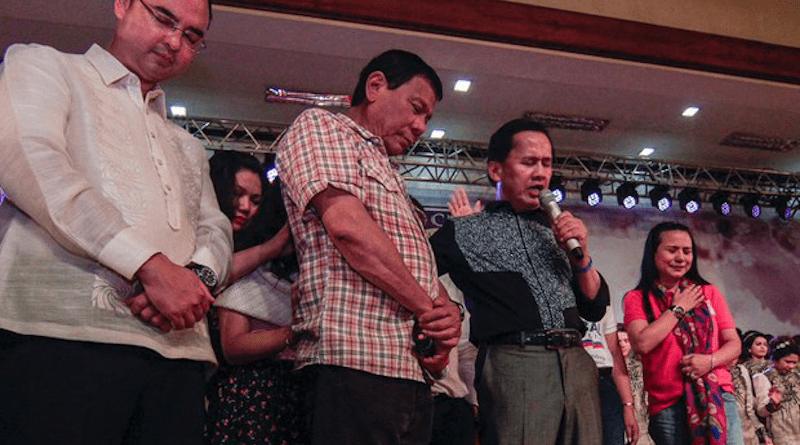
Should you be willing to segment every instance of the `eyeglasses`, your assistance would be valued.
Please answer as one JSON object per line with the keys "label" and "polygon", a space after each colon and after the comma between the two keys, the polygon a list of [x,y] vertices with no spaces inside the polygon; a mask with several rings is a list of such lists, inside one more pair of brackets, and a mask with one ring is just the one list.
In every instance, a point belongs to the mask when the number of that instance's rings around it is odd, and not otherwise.
{"label": "eyeglasses", "polygon": [[181,31],[182,40],[193,52],[198,53],[206,49],[206,44],[203,35],[192,29],[181,29],[177,20],[163,11],[156,9],[144,2],[144,0],[139,0],[145,8],[155,20],[166,32],[171,33],[177,31]]}

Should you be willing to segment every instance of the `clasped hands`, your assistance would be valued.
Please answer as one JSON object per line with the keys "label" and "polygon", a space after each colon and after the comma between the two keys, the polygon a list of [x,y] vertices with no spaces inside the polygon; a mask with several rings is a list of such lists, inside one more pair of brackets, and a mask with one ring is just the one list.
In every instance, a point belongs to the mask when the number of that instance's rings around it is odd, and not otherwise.
{"label": "clasped hands", "polygon": [[209,290],[197,276],[194,272],[171,261],[165,256],[159,253],[150,258],[137,272],[137,277],[141,283],[144,291],[129,298],[124,301],[134,315],[144,322],[167,332],[173,329],[179,330],[191,328],[204,317],[214,300]]}
{"label": "clasped hands", "polygon": [[461,323],[459,307],[444,294],[434,299],[432,309],[418,315],[417,320],[424,333],[433,340],[435,348],[434,356],[428,357],[421,357],[414,353],[423,368],[434,374],[441,374],[449,362],[449,351],[458,344],[461,334]]}

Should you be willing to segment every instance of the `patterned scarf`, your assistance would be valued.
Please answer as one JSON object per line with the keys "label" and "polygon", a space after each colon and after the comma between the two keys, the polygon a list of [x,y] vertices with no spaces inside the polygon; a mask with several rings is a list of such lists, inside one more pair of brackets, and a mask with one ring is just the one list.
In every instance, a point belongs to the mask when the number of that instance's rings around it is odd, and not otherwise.
{"label": "patterned scarf", "polygon": [[[716,375],[712,370],[704,376],[693,379],[685,376],[684,387],[687,403],[687,414],[690,433],[691,445],[724,445],[726,441],[726,417],[721,389]],[[683,319],[678,323],[673,332],[678,340],[684,354],[712,354],[713,315],[707,303],[695,309],[687,312]],[[661,311],[666,311],[674,295],[671,291],[668,295],[666,288],[659,284],[658,288],[665,297],[657,299]],[[690,285],[690,281],[684,280],[678,285],[682,289]]]}

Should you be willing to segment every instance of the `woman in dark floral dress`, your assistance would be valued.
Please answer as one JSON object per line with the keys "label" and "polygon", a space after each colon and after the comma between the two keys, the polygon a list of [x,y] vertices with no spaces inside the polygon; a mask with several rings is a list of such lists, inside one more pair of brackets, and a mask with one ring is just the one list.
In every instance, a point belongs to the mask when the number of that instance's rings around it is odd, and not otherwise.
{"label": "woman in dark floral dress", "polygon": [[217,298],[214,309],[208,316],[220,366],[209,382],[207,394],[207,419],[205,435],[208,443],[214,445],[242,445],[255,444],[300,445],[308,443],[303,412],[306,383],[299,374],[293,372],[293,356],[289,347],[293,339],[291,328],[291,278],[297,271],[285,213],[277,184],[268,185],[261,164],[251,155],[232,152],[219,152],[210,159],[212,177],[221,209],[231,219],[234,235],[234,250],[231,283]]}

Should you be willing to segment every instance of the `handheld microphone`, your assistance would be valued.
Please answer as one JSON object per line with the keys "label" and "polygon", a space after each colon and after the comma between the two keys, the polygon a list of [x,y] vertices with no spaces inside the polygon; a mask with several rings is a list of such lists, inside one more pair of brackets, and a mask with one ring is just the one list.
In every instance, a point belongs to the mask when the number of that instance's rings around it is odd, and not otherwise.
{"label": "handheld microphone", "polygon": [[[551,222],[555,222],[557,218],[562,212],[552,193],[549,189],[542,189],[539,194],[539,200],[542,207],[547,214]],[[569,252],[575,259],[580,260],[584,258],[584,253],[583,253],[578,240],[574,238],[570,238],[565,243]]]}

